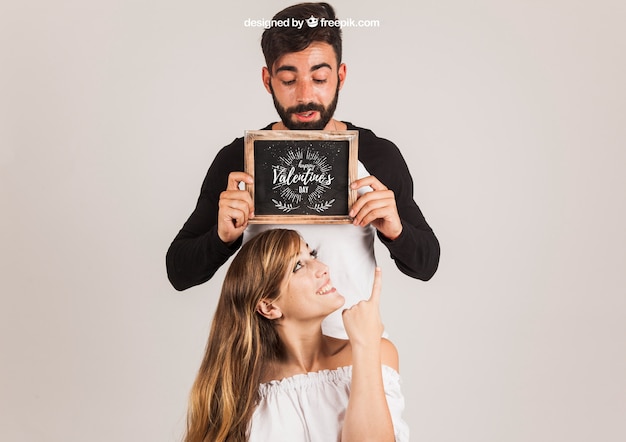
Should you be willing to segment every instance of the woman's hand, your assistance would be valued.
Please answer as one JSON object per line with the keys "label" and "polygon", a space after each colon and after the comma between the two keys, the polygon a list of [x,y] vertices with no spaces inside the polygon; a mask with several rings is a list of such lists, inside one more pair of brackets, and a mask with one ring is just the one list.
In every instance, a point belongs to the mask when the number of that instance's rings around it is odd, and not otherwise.
{"label": "woman's hand", "polygon": [[350,308],[342,311],[344,325],[350,341],[353,348],[362,346],[379,348],[382,334],[384,330],[380,315],[379,303],[382,280],[382,273],[381,269],[376,267],[373,286],[370,299],[361,301]]}
{"label": "woman's hand", "polygon": [[362,301],[350,308],[343,311],[343,320],[352,348],[352,375],[350,395],[345,417],[341,440],[345,442],[362,442],[366,441],[385,442],[394,441],[394,428],[384,389],[381,364],[381,336],[384,329],[380,316],[379,303],[381,284],[381,268],[376,268],[371,297],[366,301]]}

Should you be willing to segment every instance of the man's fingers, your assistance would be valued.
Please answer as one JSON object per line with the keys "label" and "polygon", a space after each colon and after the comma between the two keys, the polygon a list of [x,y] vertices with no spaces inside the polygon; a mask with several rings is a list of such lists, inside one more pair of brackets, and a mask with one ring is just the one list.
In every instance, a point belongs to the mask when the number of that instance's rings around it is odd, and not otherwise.
{"label": "man's fingers", "polygon": [[234,228],[239,228],[247,224],[248,220],[247,213],[243,211],[236,209],[231,208],[226,211],[225,215],[233,224]]}
{"label": "man's fingers", "polygon": [[351,189],[358,189],[365,186],[370,186],[374,191],[383,190],[389,189],[383,184],[374,176],[369,176],[359,179],[355,180],[351,185]]}
{"label": "man's fingers", "polygon": [[247,226],[249,217],[248,212],[247,205],[244,205],[245,209],[243,210],[233,207],[228,206],[225,202],[220,201],[220,209],[218,213],[218,226],[217,224],[218,235],[223,242],[229,244],[236,240]]}
{"label": "man's fingers", "polygon": [[254,207],[252,199],[248,191],[238,189],[241,182],[250,184],[254,181],[249,174],[242,172],[231,172],[228,177],[227,189],[220,193],[220,198],[218,204],[218,223],[217,228],[220,239],[225,243],[230,244],[240,236],[243,228],[247,226],[249,218],[254,217]]}
{"label": "man's fingers", "polygon": [[365,226],[376,221],[376,220],[383,219],[389,214],[389,211],[385,208],[381,209],[377,209],[369,211],[366,216],[361,219],[358,225]]}
{"label": "man's fingers", "polygon": [[222,210],[229,207],[234,208],[248,212],[252,212],[252,200],[249,193],[245,191],[238,191],[225,191],[220,194],[219,209]]}
{"label": "man's fingers", "polygon": [[244,172],[231,172],[228,177],[227,190],[239,190],[239,182],[243,182],[247,184],[253,184],[254,180],[253,180],[252,176]]}
{"label": "man's fingers", "polygon": [[[353,189],[359,189],[362,187],[368,186],[372,188],[373,192],[368,192],[360,196],[352,206],[349,213],[350,217],[355,218],[357,215],[369,201],[384,198],[395,198],[394,194],[389,189],[374,176],[371,175],[352,182],[349,186]],[[385,191],[386,191],[391,192],[389,196]]]}
{"label": "man's fingers", "polygon": [[249,218],[254,216],[252,212],[252,201],[248,193],[244,191],[223,191],[220,197],[219,204],[219,217],[225,221],[230,219],[237,228],[247,223]]}
{"label": "man's fingers", "polygon": [[[389,207],[395,206],[395,199],[392,191],[386,191],[377,194],[373,192],[371,192],[360,197],[351,208],[350,214],[354,220],[354,225],[362,224],[365,217],[372,212],[376,211],[378,214],[381,209],[384,210]],[[368,222],[372,222],[371,218]],[[378,219],[381,216],[377,216]]]}

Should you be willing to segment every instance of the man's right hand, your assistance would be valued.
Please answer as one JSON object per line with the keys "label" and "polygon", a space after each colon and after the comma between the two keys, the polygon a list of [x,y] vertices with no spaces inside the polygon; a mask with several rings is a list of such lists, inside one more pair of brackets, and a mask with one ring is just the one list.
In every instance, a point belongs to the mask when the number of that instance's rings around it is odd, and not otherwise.
{"label": "man's right hand", "polygon": [[246,173],[242,172],[230,172],[228,179],[227,189],[221,193],[219,201],[217,231],[220,238],[225,244],[231,244],[242,235],[248,224],[248,220],[254,217],[254,205],[248,190],[239,190],[239,183],[254,184],[253,177]]}

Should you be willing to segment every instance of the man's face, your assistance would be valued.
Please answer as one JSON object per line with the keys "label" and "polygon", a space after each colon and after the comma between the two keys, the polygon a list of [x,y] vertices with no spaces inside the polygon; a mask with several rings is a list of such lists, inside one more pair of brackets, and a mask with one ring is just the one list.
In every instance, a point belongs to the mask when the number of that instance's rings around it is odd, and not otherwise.
{"label": "man's face", "polygon": [[290,130],[311,130],[332,129],[330,122],[336,108],[339,92],[345,79],[346,69],[344,64],[337,66],[336,56],[333,47],[327,43],[315,42],[301,52],[285,54],[275,62],[271,75],[267,68],[263,68],[263,80],[266,88],[272,95],[274,103],[284,125]]}

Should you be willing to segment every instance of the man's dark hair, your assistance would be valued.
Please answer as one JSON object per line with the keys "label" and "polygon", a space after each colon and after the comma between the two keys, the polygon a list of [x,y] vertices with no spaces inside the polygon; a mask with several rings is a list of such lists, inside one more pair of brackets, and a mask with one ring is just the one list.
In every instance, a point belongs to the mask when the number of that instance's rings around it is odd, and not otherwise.
{"label": "man's dark hair", "polygon": [[[316,27],[311,27],[305,22],[301,28],[293,27],[272,26],[263,32],[261,44],[267,67],[272,74],[274,63],[282,56],[289,53],[299,52],[305,49],[314,42],[322,42],[330,44],[335,52],[338,66],[341,62],[342,52],[342,45],[341,28],[337,26],[322,26],[321,20]],[[337,20],[333,9],[328,3],[301,3],[286,8],[275,15],[272,20],[283,20],[288,19],[291,25],[291,19],[306,20],[312,17],[319,19],[323,18],[333,22]]]}

